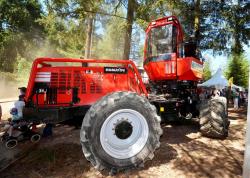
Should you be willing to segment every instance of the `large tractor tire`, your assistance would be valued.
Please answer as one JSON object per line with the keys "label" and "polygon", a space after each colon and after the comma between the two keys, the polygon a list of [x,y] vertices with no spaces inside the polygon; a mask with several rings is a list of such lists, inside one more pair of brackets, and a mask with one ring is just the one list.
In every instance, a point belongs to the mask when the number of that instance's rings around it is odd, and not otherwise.
{"label": "large tractor tire", "polygon": [[91,162],[94,167],[100,171],[104,169],[113,174],[119,171],[125,170],[138,167],[143,167],[145,160],[151,160],[154,156],[154,152],[160,145],[159,139],[162,132],[160,125],[161,118],[157,115],[155,107],[149,103],[147,99],[132,92],[115,92],[104,97],[95,103],[86,114],[83,121],[80,136],[83,152],[87,160]]}
{"label": "large tractor tire", "polygon": [[204,101],[200,104],[200,132],[205,136],[215,138],[224,138],[228,136],[228,132],[229,124],[227,113],[227,102],[225,97],[216,97],[212,99]]}

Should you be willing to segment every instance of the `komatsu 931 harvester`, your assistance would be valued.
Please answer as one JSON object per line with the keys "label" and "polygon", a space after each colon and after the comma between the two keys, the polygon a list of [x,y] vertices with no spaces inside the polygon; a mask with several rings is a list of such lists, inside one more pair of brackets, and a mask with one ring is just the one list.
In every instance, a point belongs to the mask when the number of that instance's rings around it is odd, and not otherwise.
{"label": "komatsu 931 harvester", "polygon": [[226,105],[224,100],[219,97],[199,105],[197,82],[202,79],[203,62],[197,56],[195,42],[183,42],[183,32],[177,17],[171,16],[152,21],[146,30],[146,35],[143,66],[150,80],[145,85],[134,63],[130,60],[106,60],[59,58],[39,58],[34,61],[27,88],[25,99],[26,105],[24,111],[24,118],[45,122],[58,123],[67,120],[82,120],[80,135],[83,153],[96,169],[101,170],[105,169],[112,172],[129,169],[142,166],[145,161],[154,157],[154,152],[160,145],[159,139],[162,134],[161,121],[173,120],[190,119],[194,117],[200,118],[201,131],[204,135],[216,137],[226,137],[228,130],[226,115]]}

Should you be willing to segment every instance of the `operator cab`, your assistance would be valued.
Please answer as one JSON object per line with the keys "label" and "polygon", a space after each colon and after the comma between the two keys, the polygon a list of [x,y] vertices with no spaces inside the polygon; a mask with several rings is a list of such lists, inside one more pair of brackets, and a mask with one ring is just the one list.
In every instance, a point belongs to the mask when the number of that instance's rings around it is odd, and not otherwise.
{"label": "operator cab", "polygon": [[147,46],[146,55],[146,59],[145,64],[146,62],[155,61],[170,60],[171,58],[171,54],[173,53],[177,53],[177,38],[176,40],[177,32],[177,27],[172,24],[169,25],[156,27],[151,29],[151,31],[149,31],[147,41],[146,40]]}
{"label": "operator cab", "polygon": [[151,22],[146,30],[146,38],[144,50],[144,68],[148,75],[150,80],[156,82],[160,81],[173,80],[177,80],[198,81],[202,76],[202,62],[198,58],[196,54],[196,42],[183,42],[183,32],[180,24],[178,20],[175,16],[168,16]]}

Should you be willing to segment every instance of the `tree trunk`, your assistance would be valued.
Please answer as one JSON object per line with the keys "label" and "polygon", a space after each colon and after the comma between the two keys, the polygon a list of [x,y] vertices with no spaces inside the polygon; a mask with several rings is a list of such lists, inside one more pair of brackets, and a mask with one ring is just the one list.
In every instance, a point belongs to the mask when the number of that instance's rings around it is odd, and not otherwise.
{"label": "tree trunk", "polygon": [[239,55],[243,52],[243,48],[240,41],[238,32],[237,28],[237,24],[234,30],[233,40],[232,47],[232,54],[235,56]]}
{"label": "tree trunk", "polygon": [[125,38],[124,47],[123,59],[129,59],[130,53],[131,41],[132,31],[132,27],[134,19],[135,4],[134,0],[128,0],[127,18],[126,22],[127,20],[125,35],[124,40]]}
{"label": "tree trunk", "polygon": [[234,18],[234,24],[233,35],[232,52],[233,56],[235,56],[240,55],[243,51],[243,49],[240,38],[241,27],[239,25],[239,19],[240,19],[238,15],[239,14],[240,14],[239,10],[238,10],[240,2],[238,1],[237,7],[235,11],[233,12]]}
{"label": "tree trunk", "polygon": [[91,14],[88,19],[87,22],[87,32],[86,36],[85,51],[84,58],[87,59],[91,57],[91,43],[92,39],[93,23],[94,19],[92,14]]}
{"label": "tree trunk", "polygon": [[200,7],[200,0],[196,0],[194,1],[195,3],[195,10],[194,14],[195,12],[194,23],[194,36],[197,47],[197,52],[196,50],[197,54],[198,54],[200,50],[200,20],[201,16]]}

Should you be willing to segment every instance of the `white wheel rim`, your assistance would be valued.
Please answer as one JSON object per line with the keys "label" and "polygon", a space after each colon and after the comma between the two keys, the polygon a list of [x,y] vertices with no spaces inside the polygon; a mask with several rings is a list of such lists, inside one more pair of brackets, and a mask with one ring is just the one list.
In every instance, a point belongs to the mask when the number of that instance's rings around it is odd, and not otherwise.
{"label": "white wheel rim", "polygon": [[[143,115],[136,111],[131,109],[122,109],[113,113],[106,119],[101,128],[100,136],[100,140],[102,147],[105,151],[106,153],[115,158],[120,159],[125,159],[133,157],[141,151],[145,145],[148,139],[149,131],[148,124],[146,120]],[[124,139],[120,139],[116,134],[115,129],[117,125],[123,121],[128,123],[132,126],[132,130],[131,134],[128,138]]]}

